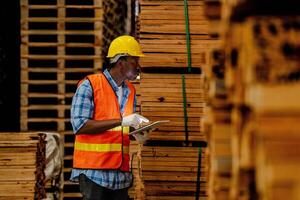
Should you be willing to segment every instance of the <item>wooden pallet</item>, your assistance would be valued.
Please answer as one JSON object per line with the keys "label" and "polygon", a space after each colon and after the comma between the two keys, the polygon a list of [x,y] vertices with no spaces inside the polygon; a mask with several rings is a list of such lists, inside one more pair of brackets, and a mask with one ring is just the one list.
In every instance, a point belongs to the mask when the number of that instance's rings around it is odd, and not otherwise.
{"label": "wooden pallet", "polygon": [[[246,84],[261,83],[270,83],[274,84],[292,82],[297,82],[299,79],[299,68],[297,62],[297,54],[295,50],[299,47],[300,43],[296,38],[300,37],[296,27],[291,24],[299,23],[299,18],[279,17],[274,18],[268,17],[251,17],[243,23],[235,23],[231,25],[229,35],[231,35],[228,39],[232,42],[232,46],[228,48],[228,55],[234,51],[236,60],[232,62],[228,59],[229,70],[233,70],[238,73]],[[233,82],[230,79],[235,77],[228,77],[228,82]],[[238,35],[242,40],[235,40]]]}
{"label": "wooden pallet", "polygon": [[[235,22],[230,25],[228,36],[226,44],[231,44],[225,48],[225,54],[230,56],[230,59],[226,60],[227,67],[225,72],[226,84],[228,90],[229,102],[233,104],[232,121],[232,147],[233,153],[232,180],[230,188],[231,198],[242,198],[241,194],[245,194],[249,197],[261,196],[262,198],[271,199],[282,197],[288,193],[293,194],[293,189],[283,186],[288,181],[294,182],[287,175],[285,180],[283,174],[276,170],[280,168],[293,171],[289,163],[295,161],[294,166],[300,165],[293,157],[288,155],[288,150],[283,147],[299,142],[297,138],[289,139],[289,134],[283,136],[283,133],[293,133],[292,127],[297,127],[297,121],[299,113],[299,105],[293,100],[297,99],[299,87],[296,63],[294,52],[286,51],[287,46],[294,48],[300,44],[294,38],[298,33],[293,26],[286,28],[292,21],[297,22],[299,18],[260,16],[262,17],[248,17],[243,23]],[[277,147],[283,152],[287,152],[287,156],[279,157],[273,156],[271,149]],[[267,174],[276,172],[278,177],[282,175],[281,181],[276,182],[276,176],[263,175]],[[273,143],[276,138],[283,143],[279,145]],[[257,186],[249,190],[251,185]],[[296,199],[296,197],[291,195],[291,199]],[[258,148],[257,144],[260,146],[258,151],[254,150]],[[287,101],[281,101],[283,97]],[[259,162],[257,156],[261,157]]]}

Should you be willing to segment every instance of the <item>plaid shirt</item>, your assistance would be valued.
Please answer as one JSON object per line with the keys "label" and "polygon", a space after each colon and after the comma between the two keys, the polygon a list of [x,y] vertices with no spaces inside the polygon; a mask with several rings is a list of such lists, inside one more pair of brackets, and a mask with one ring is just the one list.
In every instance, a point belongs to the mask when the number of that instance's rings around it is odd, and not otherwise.
{"label": "plaid shirt", "polygon": [[[93,94],[92,88],[89,81],[85,80],[77,89],[72,101],[71,112],[71,121],[74,133],[77,133],[80,128],[85,124],[87,120],[92,119],[94,109]],[[104,187],[115,190],[116,189],[120,189],[130,187],[132,180],[132,174],[129,172],[123,172],[119,170],[93,170],[73,169],[72,171],[70,181],[78,181],[79,174],[84,174],[90,179],[96,183]],[[120,105],[121,113],[123,113],[130,91],[126,84],[122,84],[123,92],[122,100]],[[107,70],[103,72],[116,94],[118,90],[118,86],[117,85]],[[134,102],[136,105],[136,98]]]}

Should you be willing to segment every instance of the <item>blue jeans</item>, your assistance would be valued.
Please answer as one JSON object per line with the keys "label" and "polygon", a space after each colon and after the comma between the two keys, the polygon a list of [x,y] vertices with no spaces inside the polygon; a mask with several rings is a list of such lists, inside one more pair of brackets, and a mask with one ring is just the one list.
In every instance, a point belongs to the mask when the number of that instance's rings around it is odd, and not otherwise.
{"label": "blue jeans", "polygon": [[80,174],[79,179],[79,181],[80,191],[83,196],[83,200],[128,200],[128,188],[126,188],[118,190],[112,190],[101,186],[95,183],[84,175],[85,174]]}

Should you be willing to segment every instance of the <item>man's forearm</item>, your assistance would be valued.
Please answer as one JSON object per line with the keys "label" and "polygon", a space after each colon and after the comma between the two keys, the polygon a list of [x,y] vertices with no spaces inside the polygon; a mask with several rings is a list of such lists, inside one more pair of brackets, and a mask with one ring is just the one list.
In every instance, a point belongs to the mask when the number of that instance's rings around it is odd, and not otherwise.
{"label": "man's forearm", "polygon": [[81,133],[88,134],[95,134],[100,133],[104,131],[108,130],[121,125],[122,124],[121,119],[114,119],[110,120],[100,120],[102,121],[94,120],[88,120],[80,129],[77,133],[78,134],[83,134]]}

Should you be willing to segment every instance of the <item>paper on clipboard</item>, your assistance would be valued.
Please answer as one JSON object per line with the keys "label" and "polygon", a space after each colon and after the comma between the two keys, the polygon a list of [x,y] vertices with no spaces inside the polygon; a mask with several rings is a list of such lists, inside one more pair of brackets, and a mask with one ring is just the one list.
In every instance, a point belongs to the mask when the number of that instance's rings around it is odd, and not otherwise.
{"label": "paper on clipboard", "polygon": [[150,130],[155,128],[156,127],[161,125],[161,124],[170,122],[170,120],[159,120],[161,121],[156,121],[141,127],[129,133],[129,135],[136,134],[141,132]]}

